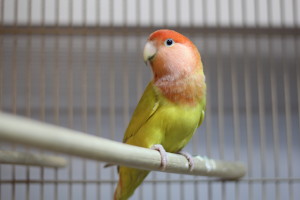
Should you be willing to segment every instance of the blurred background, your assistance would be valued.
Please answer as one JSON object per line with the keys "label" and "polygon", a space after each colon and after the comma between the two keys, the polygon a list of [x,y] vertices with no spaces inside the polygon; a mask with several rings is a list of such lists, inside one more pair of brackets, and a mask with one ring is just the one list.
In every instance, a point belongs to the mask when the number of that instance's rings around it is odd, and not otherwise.
{"label": "blurred background", "polygon": [[[180,200],[184,199],[219,200],[299,199],[300,195],[300,156],[300,68],[299,64],[300,48],[300,0],[142,0],[0,0],[0,110],[62,126],[118,141],[122,141],[123,135],[135,107],[146,85],[151,79],[151,70],[143,63],[142,50],[148,35],[155,30],[162,28],[174,29],[189,37],[197,46],[201,52],[208,89],[206,118],[185,150],[192,153],[218,159],[242,161],[248,169],[246,176],[238,182],[218,180],[211,178],[152,172],[131,199],[165,199]],[[104,163],[92,161],[76,157],[61,155],[69,161],[68,167],[61,169],[57,169],[0,164],[0,200],[69,199],[111,199],[118,177],[116,168],[103,169]],[[0,150],[14,150],[59,155],[52,152],[41,151],[37,149],[0,142]]]}

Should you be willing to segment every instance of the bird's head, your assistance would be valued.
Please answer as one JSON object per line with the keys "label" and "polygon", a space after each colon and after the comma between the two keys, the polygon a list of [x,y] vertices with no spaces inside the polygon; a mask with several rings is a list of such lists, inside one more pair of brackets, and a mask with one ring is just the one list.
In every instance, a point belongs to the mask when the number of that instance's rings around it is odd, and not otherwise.
{"label": "bird's head", "polygon": [[150,35],[144,48],[144,52],[143,54],[145,63],[149,63],[151,66],[154,75],[154,79],[158,79],[167,76],[179,76],[185,73],[191,73],[198,67],[202,68],[202,64],[201,62],[200,55],[196,47],[188,38],[177,32],[172,30],[163,29],[154,32]]}

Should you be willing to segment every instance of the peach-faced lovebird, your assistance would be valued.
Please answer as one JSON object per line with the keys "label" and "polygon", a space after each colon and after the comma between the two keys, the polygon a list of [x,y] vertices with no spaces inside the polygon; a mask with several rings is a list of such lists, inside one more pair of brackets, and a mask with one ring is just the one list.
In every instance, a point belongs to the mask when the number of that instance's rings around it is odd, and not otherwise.
{"label": "peach-faced lovebird", "polygon": [[[153,74],[153,79],[146,88],[134,112],[124,136],[123,142],[129,144],[152,149],[158,150],[161,156],[161,165],[163,169],[166,166],[167,162],[166,152],[179,153],[192,137],[195,131],[203,121],[206,104],[206,87],[202,64],[200,55],[195,45],[186,37],[172,30],[159,30],[154,32],[150,35],[144,48],[144,61],[151,67]],[[114,196],[114,200],[124,200],[129,198],[149,173],[148,171],[119,166],[119,181]],[[182,154],[188,159],[190,170],[193,166],[193,161],[190,155],[182,152]]]}

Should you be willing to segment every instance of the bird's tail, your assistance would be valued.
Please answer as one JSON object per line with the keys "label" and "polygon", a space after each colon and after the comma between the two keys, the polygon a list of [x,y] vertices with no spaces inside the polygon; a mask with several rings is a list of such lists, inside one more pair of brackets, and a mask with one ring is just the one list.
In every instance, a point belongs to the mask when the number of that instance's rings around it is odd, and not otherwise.
{"label": "bird's tail", "polygon": [[115,190],[114,196],[114,200],[125,200],[129,198],[127,197],[122,197],[125,195],[122,195],[122,188],[121,190],[122,186],[120,181],[119,181],[117,186]]}
{"label": "bird's tail", "polygon": [[126,200],[133,194],[135,190],[142,182],[146,177],[148,175],[149,171],[133,169],[125,167],[120,167],[119,172],[119,181],[114,194],[114,200]]}

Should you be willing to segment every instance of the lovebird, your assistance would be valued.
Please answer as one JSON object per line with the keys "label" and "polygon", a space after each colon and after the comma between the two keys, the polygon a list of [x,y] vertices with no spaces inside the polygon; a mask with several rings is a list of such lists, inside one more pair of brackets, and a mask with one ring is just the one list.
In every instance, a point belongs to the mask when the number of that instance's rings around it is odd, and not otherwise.
{"label": "lovebird", "polygon": [[[153,74],[153,78],[146,88],[134,112],[124,135],[123,142],[128,144],[158,150],[161,156],[161,166],[163,170],[167,163],[167,159],[166,152],[176,153],[180,153],[186,157],[189,163],[190,171],[193,167],[193,161],[190,155],[181,151],[191,138],[204,119],[206,103],[206,88],[204,72],[200,54],[197,48],[188,38],[177,32],[172,30],[163,29],[153,32],[149,37],[145,45],[143,55],[146,65],[151,67]],[[114,200],[125,200],[129,198],[149,173],[149,171],[118,166],[119,180],[114,195]]]}

